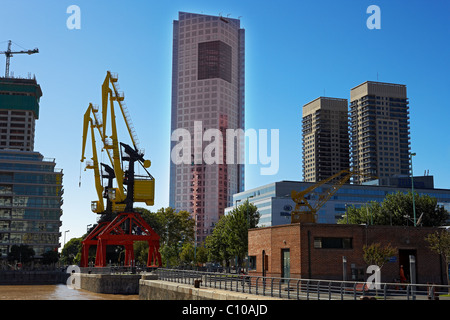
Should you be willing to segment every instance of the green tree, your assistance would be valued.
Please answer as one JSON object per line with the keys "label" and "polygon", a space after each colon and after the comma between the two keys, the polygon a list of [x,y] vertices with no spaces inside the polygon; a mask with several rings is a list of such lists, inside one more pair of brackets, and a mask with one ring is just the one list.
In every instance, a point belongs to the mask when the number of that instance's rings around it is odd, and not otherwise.
{"label": "green tree", "polygon": [[227,228],[228,232],[226,233],[227,249],[231,255],[237,257],[238,266],[242,266],[242,262],[246,255],[248,248],[248,224],[247,217],[243,210],[235,209],[229,214],[227,224]]}
{"label": "green tree", "polygon": [[188,242],[183,244],[180,254],[180,261],[186,265],[192,265],[194,262],[196,248],[194,247],[193,243]]}
{"label": "green tree", "polygon": [[[340,219],[338,223],[343,224],[347,223],[354,224],[395,225],[399,225],[403,226],[410,225],[414,225],[413,221],[414,217],[413,210],[413,200],[411,192],[406,193],[398,192],[392,194],[388,194],[385,199],[381,203],[373,201],[359,208],[351,207],[347,207],[346,216]],[[415,192],[416,224],[421,214],[422,216],[420,223],[423,226],[440,226],[444,224],[449,217],[449,213],[443,207],[437,204],[437,199],[428,195],[420,195]]]}
{"label": "green tree", "polygon": [[396,254],[397,250],[393,248],[390,244],[383,246],[379,243],[374,243],[370,245],[363,245],[363,258],[365,262],[369,265],[377,265],[381,269],[385,263],[389,261],[389,258]]}
{"label": "green tree", "polygon": [[157,212],[150,212],[149,210],[142,208],[136,208],[136,211],[140,212],[145,220],[160,237],[160,251],[164,266],[177,265],[181,262],[180,255],[182,248],[185,243],[193,243],[194,239],[195,226],[195,222],[190,213],[186,211],[176,211],[170,207],[158,209]]}
{"label": "green tree", "polygon": [[23,263],[26,263],[31,262],[35,254],[35,251],[30,247],[27,245],[21,244],[19,245],[14,245],[12,246],[10,251],[8,254],[8,260],[12,262],[15,261]]}
{"label": "green tree", "polygon": [[81,252],[82,242],[83,238],[71,238],[65,245],[61,251],[61,260],[64,264],[69,265],[71,265],[77,263],[76,257],[79,256],[78,253]]}
{"label": "green tree", "polygon": [[146,265],[147,264],[148,256],[148,251],[149,249],[148,242],[144,241],[137,241],[133,243],[133,245],[134,255],[136,264]]}
{"label": "green tree", "polygon": [[201,245],[196,248],[196,262],[202,264],[207,262],[208,260],[208,254],[207,250],[205,246]]}
{"label": "green tree", "polygon": [[[428,235],[425,239],[429,244],[430,249],[436,253],[442,256],[443,259],[446,263],[446,267],[450,262],[450,232],[444,230],[441,231],[437,231]],[[449,268],[445,268],[446,270],[447,279],[449,279]],[[450,292],[450,287],[449,290]]]}
{"label": "green tree", "polygon": [[212,234],[206,237],[205,246],[208,252],[208,260],[211,261],[223,263],[224,262],[228,267],[229,259],[232,257],[227,247],[228,246],[227,237],[227,224],[228,216],[222,216],[216,224],[214,228]]}
{"label": "green tree", "polygon": [[260,216],[256,206],[247,200],[242,204],[234,209],[228,214],[220,218],[211,235],[207,237],[206,246],[209,251],[211,260],[216,261],[224,261],[228,262],[231,257],[237,257],[239,267],[240,266],[248,251],[248,230],[257,226]]}
{"label": "green tree", "polygon": [[180,254],[180,258],[181,262],[185,264],[185,265],[196,266],[196,265],[206,263],[208,260],[208,253],[206,248],[202,245],[195,247],[194,243],[192,243],[188,242],[183,244],[182,250]]}
{"label": "green tree", "polygon": [[58,262],[58,261],[60,257],[60,253],[56,251],[52,250],[50,250],[43,253],[43,264],[48,265],[54,264],[54,263]]}

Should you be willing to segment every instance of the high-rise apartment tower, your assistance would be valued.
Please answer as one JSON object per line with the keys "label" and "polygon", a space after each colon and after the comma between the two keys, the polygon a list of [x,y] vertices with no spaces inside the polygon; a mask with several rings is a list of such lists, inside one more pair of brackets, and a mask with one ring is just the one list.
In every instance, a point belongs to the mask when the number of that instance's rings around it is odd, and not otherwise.
{"label": "high-rise apartment tower", "polygon": [[[177,210],[185,210],[191,212],[196,221],[196,237],[197,243],[203,242],[227,207],[232,204],[232,194],[244,191],[244,166],[226,158],[225,148],[219,156],[221,161],[214,164],[205,163],[203,155],[206,146],[212,142],[204,134],[209,129],[218,129],[223,135],[222,145],[229,147],[232,141],[226,141],[226,129],[244,129],[244,79],[245,30],[240,27],[240,20],[217,16],[180,12],[179,19],[173,22],[173,59],[172,82],[172,108],[171,125],[172,133],[177,129],[186,129],[192,138],[191,142],[183,141],[191,146],[191,161],[175,165],[171,158],[170,173],[170,206]],[[171,151],[180,142],[171,141]],[[236,151],[243,146],[236,141],[235,145]]]}
{"label": "high-rise apartment tower", "polygon": [[346,99],[342,99],[326,97],[319,97],[303,106],[302,130],[303,140],[303,177],[305,182],[317,182],[325,179],[345,169],[349,169],[349,145],[348,122],[348,103]]}
{"label": "high-rise apartment tower", "polygon": [[409,110],[407,94],[405,85],[367,81],[351,89],[350,115],[351,127],[351,157],[352,165],[364,173],[374,177],[363,177],[356,176],[354,182],[359,183],[371,180],[375,177],[384,178],[396,175],[409,175],[410,136],[409,127]]}

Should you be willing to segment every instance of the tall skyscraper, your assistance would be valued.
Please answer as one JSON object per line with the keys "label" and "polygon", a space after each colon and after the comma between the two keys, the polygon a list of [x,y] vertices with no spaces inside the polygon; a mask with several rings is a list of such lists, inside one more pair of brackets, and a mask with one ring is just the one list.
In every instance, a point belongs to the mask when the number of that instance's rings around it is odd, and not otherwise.
{"label": "tall skyscraper", "polygon": [[62,185],[63,173],[61,169],[55,169],[55,159],[47,159],[41,154],[34,151],[35,120],[39,118],[39,104],[42,91],[35,79],[9,78],[0,78],[0,259],[6,259],[13,245],[27,245],[34,250],[36,258],[41,257],[47,251],[53,251],[58,249],[59,243],[62,209],[61,211],[63,190]]}
{"label": "tall skyscraper", "polygon": [[[171,125],[172,133],[177,129],[187,129],[192,137],[190,163],[175,164],[172,160],[170,167],[170,206],[177,210],[185,210],[191,212],[196,221],[196,236],[198,244],[203,242],[227,207],[232,204],[232,194],[243,191],[244,185],[244,166],[226,158],[225,148],[218,156],[221,162],[213,164],[206,164],[202,153],[211,141],[204,133],[209,129],[217,129],[223,134],[221,144],[229,146],[232,141],[226,141],[225,129],[245,129],[244,122],[245,75],[244,71],[245,43],[245,30],[240,27],[240,20],[200,14],[180,12],[179,19],[173,22],[173,59],[172,82],[172,108]],[[235,144],[235,151],[243,147],[238,140]],[[173,150],[178,141],[171,141],[171,150]],[[193,124],[197,124],[196,131]]]}
{"label": "tall skyscraper", "polygon": [[[350,115],[351,121],[351,148],[352,165],[366,174],[382,178],[398,175],[409,175],[410,136],[409,127],[409,110],[407,94],[405,85],[367,81],[351,89]],[[354,182],[359,184],[372,178],[356,176]]]}
{"label": "tall skyscraper", "polygon": [[346,99],[342,99],[326,97],[319,97],[303,106],[302,132],[303,136],[303,177],[305,182],[317,182],[325,179],[345,169],[349,169],[349,146],[348,123],[348,103]]}

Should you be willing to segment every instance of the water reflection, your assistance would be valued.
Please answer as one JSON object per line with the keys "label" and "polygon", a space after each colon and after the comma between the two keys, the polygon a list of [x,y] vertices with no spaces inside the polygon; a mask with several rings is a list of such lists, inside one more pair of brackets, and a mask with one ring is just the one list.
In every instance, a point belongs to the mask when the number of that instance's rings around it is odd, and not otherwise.
{"label": "water reflection", "polygon": [[71,289],[63,283],[58,285],[22,285],[6,286],[0,285],[0,300],[139,300],[139,295],[100,294],[80,289]]}

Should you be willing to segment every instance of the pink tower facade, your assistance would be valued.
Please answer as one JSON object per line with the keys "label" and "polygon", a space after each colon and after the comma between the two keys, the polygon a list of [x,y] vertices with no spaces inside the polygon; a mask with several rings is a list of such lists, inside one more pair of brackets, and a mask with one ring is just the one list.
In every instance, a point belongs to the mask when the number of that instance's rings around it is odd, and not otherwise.
{"label": "pink tower facade", "polygon": [[[224,208],[232,206],[232,194],[244,191],[244,165],[226,158],[227,136],[226,129],[245,129],[244,121],[245,81],[245,30],[240,27],[240,20],[216,16],[179,12],[179,19],[174,21],[173,32],[172,106],[171,127],[172,131],[182,128],[188,130],[192,138],[191,145],[192,163],[175,164],[171,159],[170,168],[170,206],[176,209],[189,211],[196,220],[196,243],[201,244],[212,231],[219,218],[224,214]],[[207,164],[202,154],[211,142],[203,134],[209,129],[218,129],[222,134],[223,153],[218,155],[219,163]],[[243,144],[237,138],[234,144],[235,153],[242,152]],[[178,142],[179,141],[171,141],[171,151]],[[197,128],[201,124],[201,131]]]}

